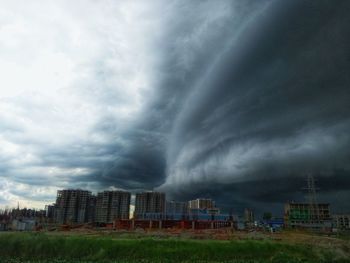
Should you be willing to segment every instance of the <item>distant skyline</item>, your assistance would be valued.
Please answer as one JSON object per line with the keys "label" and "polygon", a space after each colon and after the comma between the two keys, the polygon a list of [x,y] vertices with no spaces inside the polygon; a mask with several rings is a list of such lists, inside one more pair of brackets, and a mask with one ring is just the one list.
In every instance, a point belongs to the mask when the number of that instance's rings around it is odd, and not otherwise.
{"label": "distant skyline", "polygon": [[247,207],[258,211],[280,211],[286,201],[302,201],[304,197],[302,190],[308,173],[314,174],[320,189],[319,201],[330,202],[332,211],[350,211],[350,117],[350,2],[345,0],[329,1],[276,0],[148,1],[85,1],[2,0],[0,12],[0,207],[18,205],[39,208],[55,200],[57,189],[80,188],[95,192],[111,189],[123,189],[133,192],[148,190],[165,191],[170,200],[186,201],[197,197],[212,198],[225,209],[240,211]]}

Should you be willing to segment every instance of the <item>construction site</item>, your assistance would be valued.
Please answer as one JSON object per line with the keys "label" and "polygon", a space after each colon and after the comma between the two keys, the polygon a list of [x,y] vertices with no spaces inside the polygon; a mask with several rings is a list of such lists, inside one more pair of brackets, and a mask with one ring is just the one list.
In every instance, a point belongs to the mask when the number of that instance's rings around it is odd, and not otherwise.
{"label": "construction site", "polygon": [[259,219],[255,218],[253,210],[246,208],[243,215],[222,213],[220,208],[216,204],[214,200],[207,198],[199,198],[185,202],[167,201],[165,193],[152,191],[136,193],[135,198],[135,206],[131,206],[131,193],[124,191],[104,191],[93,195],[90,191],[78,189],[67,189],[57,191],[57,198],[54,204],[46,206],[45,210],[39,212],[26,209],[14,209],[0,215],[0,231],[13,230],[25,231],[40,230],[80,230],[135,231],[167,231],[172,229],[178,231],[220,230],[261,231],[277,232],[283,229],[305,229],[329,233],[342,231],[350,232],[349,214],[331,214],[330,203],[318,203],[317,198],[315,180],[312,175],[307,175],[306,202],[285,202],[283,216],[278,217],[272,216]]}

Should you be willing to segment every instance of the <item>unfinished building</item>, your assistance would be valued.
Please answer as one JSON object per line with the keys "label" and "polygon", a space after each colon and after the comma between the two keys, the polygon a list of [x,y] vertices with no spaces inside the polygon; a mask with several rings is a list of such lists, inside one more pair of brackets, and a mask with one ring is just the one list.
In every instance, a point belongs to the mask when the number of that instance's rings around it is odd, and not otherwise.
{"label": "unfinished building", "polygon": [[159,192],[144,192],[142,193],[137,193],[136,195],[135,204],[135,208],[134,217],[138,219],[141,219],[145,214],[150,213],[155,213],[164,214],[166,205],[165,193]]}
{"label": "unfinished building", "polygon": [[188,203],[186,202],[168,201],[166,203],[166,214],[187,214],[188,212]]}
{"label": "unfinished building", "polygon": [[98,193],[96,203],[96,210],[95,221],[99,223],[111,223],[115,220],[120,219],[129,219],[130,203],[131,195],[129,192],[119,191],[106,191]]}
{"label": "unfinished building", "polygon": [[62,224],[83,223],[87,222],[89,210],[89,201],[91,197],[91,192],[89,191],[77,189],[69,189],[65,190],[57,190],[56,207],[56,222]]}
{"label": "unfinished building", "polygon": [[285,206],[285,215],[284,219],[286,227],[297,228],[330,228],[332,220],[330,212],[330,205],[325,203],[314,204],[306,203],[286,203]]}
{"label": "unfinished building", "polygon": [[210,199],[199,198],[194,200],[188,201],[188,205],[189,209],[210,209],[215,208],[215,202],[211,199]]}
{"label": "unfinished building", "polygon": [[91,195],[88,202],[88,207],[87,218],[87,222],[91,223],[95,222],[96,211],[96,207],[97,197],[95,195]]}
{"label": "unfinished building", "polygon": [[337,214],[332,216],[333,222],[333,226],[338,229],[341,230],[350,230],[350,214]]}

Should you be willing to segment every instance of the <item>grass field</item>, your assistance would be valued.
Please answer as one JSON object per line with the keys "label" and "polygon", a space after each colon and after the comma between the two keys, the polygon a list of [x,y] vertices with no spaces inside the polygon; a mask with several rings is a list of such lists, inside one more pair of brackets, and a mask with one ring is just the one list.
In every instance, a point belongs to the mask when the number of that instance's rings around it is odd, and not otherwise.
{"label": "grass field", "polygon": [[168,238],[164,239],[159,239],[147,237],[139,238],[118,238],[106,236],[68,235],[37,233],[1,233],[0,238],[0,262],[59,262],[63,263],[74,262],[243,262],[350,262],[348,255],[350,254],[349,248],[346,244],[334,249],[331,245],[327,248],[307,243],[293,243],[259,240],[230,240],[226,241],[214,240],[199,240]]}

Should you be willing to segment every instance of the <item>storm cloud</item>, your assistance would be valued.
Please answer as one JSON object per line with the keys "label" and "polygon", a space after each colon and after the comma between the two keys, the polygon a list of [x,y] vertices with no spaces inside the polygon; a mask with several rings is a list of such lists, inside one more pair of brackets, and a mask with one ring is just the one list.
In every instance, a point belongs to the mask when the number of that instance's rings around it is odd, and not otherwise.
{"label": "storm cloud", "polygon": [[[81,13],[82,3],[78,2],[72,6],[66,1],[59,5],[48,4],[41,7],[43,15],[33,18],[35,7],[19,8],[9,2],[0,21],[0,31],[4,41],[0,45],[1,68],[8,73],[1,84],[0,113],[0,180],[3,184],[1,203],[8,204],[20,198],[33,204],[41,198],[48,202],[58,188],[67,187],[81,187],[95,191],[107,188],[121,188],[133,191],[154,189],[166,191],[168,198],[183,200],[198,197],[212,197],[223,209],[241,211],[245,206],[260,210],[281,211],[281,205],[288,200],[302,201],[304,197],[301,191],[307,174],[313,173],[320,188],[319,200],[331,202],[334,210],[350,210],[345,198],[350,195],[350,49],[350,5],[348,1],[223,1],[160,1],[117,3],[112,2],[98,3],[88,1]],[[48,26],[42,27],[43,22],[49,22]]]}

